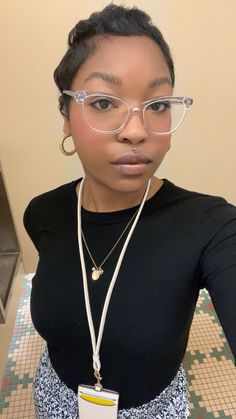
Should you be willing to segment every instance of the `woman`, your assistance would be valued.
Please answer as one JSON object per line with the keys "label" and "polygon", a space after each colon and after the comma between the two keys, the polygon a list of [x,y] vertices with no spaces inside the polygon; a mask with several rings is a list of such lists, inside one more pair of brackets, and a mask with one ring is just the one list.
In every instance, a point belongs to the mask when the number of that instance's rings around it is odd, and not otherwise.
{"label": "woman", "polygon": [[191,98],[173,96],[174,78],[174,66],[169,49],[159,30],[153,26],[148,16],[140,10],[111,5],[77,24],[69,36],[69,48],[55,72],[55,81],[60,91],[59,106],[64,119],[65,136],[61,144],[62,151],[66,154],[66,138],[71,136],[84,169],[84,177],[33,199],[26,210],[24,218],[25,226],[39,253],[40,261],[32,284],[31,313],[35,327],[47,343],[34,379],[34,398],[37,418],[168,418],[185,418],[189,416],[187,383],[182,363],[199,290],[204,287],[208,289],[234,355],[236,351],[236,329],[232,322],[235,312],[236,280],[236,209],[223,199],[185,190],[164,179],[154,176],[170,147],[171,135],[182,122],[187,108],[193,103]]}

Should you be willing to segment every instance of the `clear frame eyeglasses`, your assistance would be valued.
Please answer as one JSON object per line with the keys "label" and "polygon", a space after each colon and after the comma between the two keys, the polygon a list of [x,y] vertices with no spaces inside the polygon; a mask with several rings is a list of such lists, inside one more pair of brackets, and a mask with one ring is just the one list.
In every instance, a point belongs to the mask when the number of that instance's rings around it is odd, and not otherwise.
{"label": "clear frame eyeglasses", "polygon": [[118,97],[101,92],[79,91],[64,90],[63,94],[73,97],[78,105],[82,106],[83,113],[85,120],[90,128],[100,133],[109,134],[121,132],[125,127],[132,113],[141,112],[143,123],[146,130],[155,135],[167,135],[173,133],[182,124],[188,108],[192,105],[193,99],[185,96],[181,97],[177,96],[168,96],[151,99],[133,107],[124,100]]}

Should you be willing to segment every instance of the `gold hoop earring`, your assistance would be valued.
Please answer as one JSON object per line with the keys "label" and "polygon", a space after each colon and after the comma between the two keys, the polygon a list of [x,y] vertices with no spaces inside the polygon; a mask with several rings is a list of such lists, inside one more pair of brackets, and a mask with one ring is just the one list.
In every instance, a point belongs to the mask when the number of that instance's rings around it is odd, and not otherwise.
{"label": "gold hoop earring", "polygon": [[64,155],[69,156],[74,155],[72,154],[76,153],[76,150],[75,149],[71,151],[67,151],[64,146],[64,144],[67,138],[71,137],[71,135],[67,135],[59,142],[59,146],[61,151]]}

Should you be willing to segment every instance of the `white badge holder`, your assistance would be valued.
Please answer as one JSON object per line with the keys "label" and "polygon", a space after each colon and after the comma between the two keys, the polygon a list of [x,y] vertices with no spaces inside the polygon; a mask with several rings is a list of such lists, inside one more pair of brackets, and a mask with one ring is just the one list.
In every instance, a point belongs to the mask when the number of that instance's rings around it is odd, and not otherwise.
{"label": "white badge holder", "polygon": [[119,395],[117,392],[105,389],[97,390],[92,386],[83,385],[79,385],[78,390],[79,419],[117,419],[118,413],[118,403]]}

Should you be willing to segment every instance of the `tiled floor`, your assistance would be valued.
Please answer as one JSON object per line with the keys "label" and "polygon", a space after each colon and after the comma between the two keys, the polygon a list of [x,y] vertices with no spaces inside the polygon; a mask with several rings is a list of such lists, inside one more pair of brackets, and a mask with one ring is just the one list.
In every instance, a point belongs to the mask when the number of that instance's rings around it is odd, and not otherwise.
{"label": "tiled floor", "polygon": [[[185,358],[184,363],[189,383],[191,418],[195,419],[232,418],[236,419],[236,369],[232,361],[232,356],[215,314],[207,293],[203,291],[199,299],[193,323],[187,352]],[[45,343],[37,334],[32,326],[29,311],[29,295],[32,278],[28,275],[25,279],[10,347],[8,353],[8,358],[0,395],[0,418],[5,419],[34,419],[32,396],[32,383],[34,372]]]}

